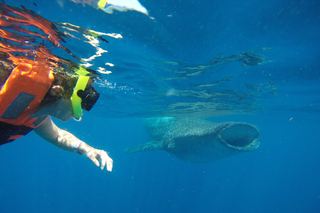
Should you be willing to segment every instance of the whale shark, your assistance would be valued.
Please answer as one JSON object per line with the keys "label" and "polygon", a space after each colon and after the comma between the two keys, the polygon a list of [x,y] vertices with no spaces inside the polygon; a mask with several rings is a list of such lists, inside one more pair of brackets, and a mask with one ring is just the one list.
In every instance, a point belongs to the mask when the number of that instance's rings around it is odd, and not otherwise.
{"label": "whale shark", "polygon": [[125,153],[132,153],[155,150],[163,150],[173,155],[182,160],[193,163],[203,163],[215,161],[224,158],[243,152],[253,151],[258,148],[260,143],[259,136],[259,129],[255,126],[251,124],[239,122],[229,122],[215,123],[203,119],[195,118],[154,117],[156,118],[146,118],[145,129],[151,140],[147,143],[127,148]]}

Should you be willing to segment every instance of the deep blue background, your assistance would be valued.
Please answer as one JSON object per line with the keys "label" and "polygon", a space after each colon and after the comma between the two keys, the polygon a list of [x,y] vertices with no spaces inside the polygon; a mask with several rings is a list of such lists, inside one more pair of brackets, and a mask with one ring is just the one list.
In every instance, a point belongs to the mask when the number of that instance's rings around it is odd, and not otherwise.
{"label": "deep blue background", "polygon": [[[207,164],[192,164],[184,162],[164,152],[158,151],[126,155],[123,150],[130,146],[146,142],[148,138],[143,127],[143,117],[128,117],[99,115],[99,108],[93,109],[93,113],[86,113],[82,122],[70,121],[66,123],[56,121],[59,126],[73,133],[83,140],[95,147],[107,150],[114,161],[114,169],[111,173],[100,170],[84,157],[57,149],[32,133],[10,144],[1,147],[0,152],[1,173],[0,182],[0,212],[181,212],[320,212],[320,177],[319,164],[320,160],[319,103],[319,69],[320,19],[319,14],[320,4],[316,1],[166,1],[141,1],[158,22],[157,30],[145,15],[132,12],[111,15],[64,0],[61,8],[56,1],[36,1],[37,7],[31,1],[23,2],[24,6],[34,10],[52,21],[66,21],[107,32],[118,32],[128,36],[123,41],[124,49],[136,45],[143,55],[144,48],[151,48],[159,55],[171,60],[201,62],[209,59],[221,52],[226,55],[249,50],[260,50],[264,46],[272,49],[264,53],[270,62],[258,68],[259,73],[253,74],[262,81],[271,81],[278,84],[277,95],[260,101],[264,109],[249,115],[233,115],[210,118],[214,122],[231,121],[249,122],[260,127],[261,145],[257,150]],[[133,20],[145,21],[142,27]],[[108,55],[115,61],[121,56]],[[17,1],[5,1],[11,4],[18,5]],[[168,13],[172,15],[171,20],[166,22]],[[156,34],[153,40],[147,35]],[[113,106],[105,105],[112,110]]]}

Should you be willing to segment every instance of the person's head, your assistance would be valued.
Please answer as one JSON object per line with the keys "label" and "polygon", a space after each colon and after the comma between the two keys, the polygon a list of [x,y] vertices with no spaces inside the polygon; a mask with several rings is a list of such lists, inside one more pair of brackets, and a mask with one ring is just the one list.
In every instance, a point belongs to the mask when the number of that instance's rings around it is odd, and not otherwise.
{"label": "person's head", "polygon": [[80,66],[81,67],[75,68],[75,73],[66,72],[65,70],[61,70],[54,72],[54,80],[51,86],[40,105],[40,107],[36,115],[40,114],[45,115],[49,115],[59,119],[63,121],[67,121],[71,118],[80,119],[82,115],[82,110],[90,111],[98,99],[100,94],[92,87],[93,78],[88,75],[90,74],[87,70]]}

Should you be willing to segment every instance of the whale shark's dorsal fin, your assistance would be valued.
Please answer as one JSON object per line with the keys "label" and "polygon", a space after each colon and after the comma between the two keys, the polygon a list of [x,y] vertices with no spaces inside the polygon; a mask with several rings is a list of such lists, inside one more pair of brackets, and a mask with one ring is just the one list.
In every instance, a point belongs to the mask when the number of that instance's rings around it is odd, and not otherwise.
{"label": "whale shark's dorsal fin", "polygon": [[153,141],[143,144],[127,148],[125,151],[127,153],[132,153],[144,151],[158,150],[162,150],[163,148],[163,142],[161,141]]}

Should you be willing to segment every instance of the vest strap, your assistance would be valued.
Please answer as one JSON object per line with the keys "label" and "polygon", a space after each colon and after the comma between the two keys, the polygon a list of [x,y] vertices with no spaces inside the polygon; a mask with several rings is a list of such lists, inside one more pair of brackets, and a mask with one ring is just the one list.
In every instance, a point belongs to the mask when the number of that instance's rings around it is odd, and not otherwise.
{"label": "vest strap", "polygon": [[5,119],[10,119],[15,120],[19,118],[19,117],[22,113],[29,105],[35,98],[37,96],[23,92],[20,92],[18,95],[12,102],[4,112],[1,116],[0,118]]}

